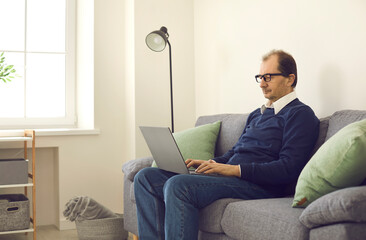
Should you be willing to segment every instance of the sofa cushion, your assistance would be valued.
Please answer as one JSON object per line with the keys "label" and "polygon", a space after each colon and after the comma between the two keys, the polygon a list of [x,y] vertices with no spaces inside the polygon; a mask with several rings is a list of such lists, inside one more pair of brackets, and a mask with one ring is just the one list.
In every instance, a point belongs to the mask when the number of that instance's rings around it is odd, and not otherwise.
{"label": "sofa cushion", "polygon": [[196,126],[216,121],[222,120],[220,133],[217,142],[216,147],[215,156],[220,156],[224,154],[234,146],[243,132],[249,114],[216,114],[218,115],[202,116],[197,119]]}
{"label": "sofa cushion", "polygon": [[221,199],[214,202],[208,206],[200,210],[199,217],[199,229],[206,232],[213,233],[223,233],[223,230],[221,224],[221,219],[222,221],[223,214],[228,204],[233,202],[242,201],[244,201],[240,199],[226,198],[225,199]]}
{"label": "sofa cushion", "polygon": [[236,239],[256,240],[260,239],[263,240],[282,239],[280,240],[308,239],[309,230],[299,222],[299,217],[304,209],[291,208],[290,205],[293,199],[291,198],[276,198],[274,199],[249,200],[230,203],[225,210],[221,223],[224,232],[231,238]]}
{"label": "sofa cushion", "polygon": [[341,110],[343,111],[338,111],[333,114],[329,120],[329,125],[327,133],[325,140],[327,140],[344,127],[354,122],[359,121],[366,118],[366,111],[358,110]]}
{"label": "sofa cushion", "polygon": [[323,239],[332,240],[365,240],[366,238],[366,223],[343,223],[341,224],[337,224],[315,228],[310,231],[310,240],[325,240]]}
{"label": "sofa cushion", "polygon": [[198,239],[201,240],[235,240],[222,233],[211,233],[200,231],[199,230]]}
{"label": "sofa cushion", "polygon": [[305,207],[318,198],[326,194],[336,190],[348,187],[360,185],[366,177],[366,124],[366,120],[362,120],[351,124],[345,127],[338,132],[333,137],[326,141],[305,166],[300,175],[296,187],[295,197],[293,203],[293,207]]}
{"label": "sofa cushion", "polygon": [[325,118],[318,119],[320,120],[319,129],[319,135],[317,141],[311,154],[312,157],[325,141],[329,125],[329,121],[330,117],[327,117]]}
{"label": "sofa cushion", "polygon": [[[193,159],[208,160],[214,157],[215,150],[217,139],[220,129],[221,121],[216,121],[216,122],[203,125],[193,128],[188,129],[183,131],[173,133],[175,140],[184,159]],[[157,167],[157,166],[154,160],[152,167]]]}
{"label": "sofa cushion", "polygon": [[300,217],[300,220],[306,227],[311,228],[337,223],[344,222],[366,222],[366,186],[362,186],[358,187],[353,187],[340,190],[333,192],[322,197],[316,200],[307,207],[302,213]]}

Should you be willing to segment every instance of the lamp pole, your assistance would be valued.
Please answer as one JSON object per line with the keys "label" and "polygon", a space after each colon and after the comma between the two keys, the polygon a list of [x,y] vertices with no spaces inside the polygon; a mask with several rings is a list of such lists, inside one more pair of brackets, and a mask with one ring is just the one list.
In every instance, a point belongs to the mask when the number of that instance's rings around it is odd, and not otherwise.
{"label": "lamp pole", "polygon": [[172,131],[174,134],[174,114],[173,101],[173,97],[172,74],[172,64],[171,49],[171,45],[168,39],[167,41],[169,48],[169,56],[170,72],[170,91],[171,107],[171,121]]}
{"label": "lamp pole", "polygon": [[172,64],[171,49],[171,45],[168,39],[169,35],[166,27],[162,26],[160,30],[154,31],[147,35],[145,41],[148,47],[152,50],[158,52],[160,52],[164,50],[167,43],[169,46],[169,54],[170,74],[170,91],[171,117],[171,131],[174,132],[174,116],[173,109],[174,111],[173,104],[173,96],[172,75]]}

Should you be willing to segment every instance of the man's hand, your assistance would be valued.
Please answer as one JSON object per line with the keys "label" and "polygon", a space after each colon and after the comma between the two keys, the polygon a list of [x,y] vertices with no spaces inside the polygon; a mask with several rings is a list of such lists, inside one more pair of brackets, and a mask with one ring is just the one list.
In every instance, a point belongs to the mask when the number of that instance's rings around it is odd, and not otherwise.
{"label": "man's hand", "polygon": [[196,172],[200,173],[209,174],[213,174],[211,173],[218,174],[228,176],[233,176],[240,177],[240,166],[238,165],[233,165],[216,163],[214,160],[207,160],[209,161],[201,160],[188,159],[185,161],[188,167],[197,167]]}
{"label": "man's hand", "polygon": [[[188,159],[185,162],[188,168],[191,167],[197,168],[203,163],[207,161],[205,160],[189,159]],[[212,159],[211,161],[213,161]]]}

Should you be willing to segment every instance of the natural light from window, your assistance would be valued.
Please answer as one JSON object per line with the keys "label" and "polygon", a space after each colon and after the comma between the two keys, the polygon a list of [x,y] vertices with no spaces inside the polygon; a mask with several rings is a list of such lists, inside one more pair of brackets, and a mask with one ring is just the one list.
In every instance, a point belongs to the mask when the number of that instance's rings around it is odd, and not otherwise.
{"label": "natural light from window", "polygon": [[6,64],[13,65],[18,76],[10,82],[0,82],[0,125],[13,125],[13,123],[27,126],[51,124],[52,125],[68,125],[74,123],[74,79],[70,80],[69,76],[74,77],[74,73],[69,73],[75,68],[70,65],[70,54],[74,59],[74,49],[70,49],[69,38],[73,38],[74,34],[68,34],[68,27],[70,23],[68,16],[68,4],[74,3],[74,0],[0,0],[0,21],[2,25],[0,33],[0,53],[4,52]]}

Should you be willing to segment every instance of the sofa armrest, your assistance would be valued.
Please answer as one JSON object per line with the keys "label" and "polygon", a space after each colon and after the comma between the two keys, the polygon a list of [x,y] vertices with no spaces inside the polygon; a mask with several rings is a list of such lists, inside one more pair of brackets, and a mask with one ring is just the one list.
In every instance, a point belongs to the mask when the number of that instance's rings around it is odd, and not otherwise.
{"label": "sofa armrest", "polygon": [[133,182],[134,177],[137,173],[139,171],[144,168],[149,167],[151,167],[153,160],[153,158],[151,157],[144,157],[146,158],[141,158],[133,160],[131,160],[127,162],[122,166],[122,170],[125,175],[129,180]]}
{"label": "sofa armrest", "polygon": [[366,223],[366,186],[358,186],[356,187],[352,187],[339,190],[333,192],[325,195],[319,198],[306,207],[302,213],[299,219],[306,227],[310,229],[325,225],[346,222],[361,222]]}

